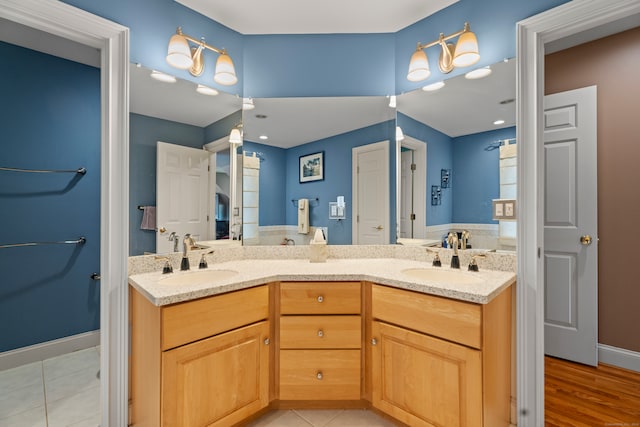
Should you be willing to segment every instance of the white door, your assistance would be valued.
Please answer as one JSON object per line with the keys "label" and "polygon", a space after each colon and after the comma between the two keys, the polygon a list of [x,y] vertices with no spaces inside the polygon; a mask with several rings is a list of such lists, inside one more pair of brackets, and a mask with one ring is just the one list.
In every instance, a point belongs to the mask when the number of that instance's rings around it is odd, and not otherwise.
{"label": "white door", "polygon": [[414,205],[414,171],[412,166],[416,167],[413,161],[413,150],[401,151],[400,196],[400,230],[399,237],[406,238],[414,238],[414,224],[415,220]]}
{"label": "white door", "polygon": [[371,245],[389,243],[390,206],[389,201],[389,141],[381,142],[353,148],[352,153],[353,193],[352,244]]}
{"label": "white door", "polygon": [[157,210],[156,253],[165,253],[174,251],[175,240],[170,240],[173,232],[179,240],[178,251],[182,251],[183,236],[189,232],[196,240],[208,240],[207,226],[209,201],[208,194],[208,179],[209,153],[205,150],[158,142],[157,147],[157,177],[156,196]]}
{"label": "white door", "polygon": [[544,118],[544,147],[545,189],[544,236],[545,354],[590,365],[597,365],[597,183],[596,86],[546,96]]}

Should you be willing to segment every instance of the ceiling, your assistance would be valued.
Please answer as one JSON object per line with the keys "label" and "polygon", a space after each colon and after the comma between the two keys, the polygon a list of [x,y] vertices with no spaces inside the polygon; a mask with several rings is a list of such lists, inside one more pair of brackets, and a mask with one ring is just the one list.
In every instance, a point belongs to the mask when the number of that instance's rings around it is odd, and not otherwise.
{"label": "ceiling", "polygon": [[[399,96],[397,101],[398,111],[449,136],[454,137],[507,127],[515,126],[516,118],[515,104],[516,90],[516,61],[512,59],[507,62],[499,62],[491,66],[492,72],[489,76],[474,80],[467,79],[462,75],[445,81],[445,86],[434,93],[417,90]],[[501,119],[506,122],[501,125],[492,125],[496,119]],[[500,103],[508,100],[514,101],[506,104]]]}
{"label": "ceiling", "polygon": [[296,0],[176,0],[177,2],[202,14],[242,34],[316,34],[339,33],[387,33],[396,32],[458,1],[457,0],[326,0],[315,2]]}

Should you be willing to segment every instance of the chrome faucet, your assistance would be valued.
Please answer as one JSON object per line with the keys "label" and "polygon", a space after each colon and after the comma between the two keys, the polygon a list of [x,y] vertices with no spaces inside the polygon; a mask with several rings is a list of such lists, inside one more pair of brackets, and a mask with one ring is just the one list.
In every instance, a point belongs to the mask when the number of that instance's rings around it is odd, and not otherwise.
{"label": "chrome faucet", "polygon": [[189,270],[190,268],[188,254],[191,248],[191,247],[195,245],[195,240],[188,232],[183,239],[183,257],[181,263],[181,271]]}
{"label": "chrome faucet", "polygon": [[461,249],[465,250],[466,248],[467,250],[468,240],[470,237],[470,232],[467,230],[463,230],[461,234]]}
{"label": "chrome faucet", "polygon": [[170,233],[168,240],[174,242],[173,252],[178,252],[178,245],[179,239],[177,236],[176,232],[175,231]]}
{"label": "chrome faucet", "polygon": [[459,269],[460,267],[459,259],[458,254],[458,240],[457,233],[453,232],[449,232],[447,239],[447,245],[453,249],[453,254],[451,260],[451,268]]}

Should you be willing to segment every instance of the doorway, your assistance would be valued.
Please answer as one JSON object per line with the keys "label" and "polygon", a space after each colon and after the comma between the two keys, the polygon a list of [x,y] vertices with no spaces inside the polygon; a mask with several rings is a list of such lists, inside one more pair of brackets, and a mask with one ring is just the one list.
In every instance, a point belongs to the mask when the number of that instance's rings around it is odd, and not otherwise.
{"label": "doorway", "polygon": [[399,154],[399,175],[398,180],[399,208],[397,213],[399,226],[398,237],[413,239],[424,239],[426,234],[426,150],[427,144],[409,136],[405,136],[401,143]]}
{"label": "doorway", "polygon": [[352,198],[353,202],[352,223],[352,244],[370,245],[390,244],[390,235],[389,168],[389,140],[352,148]]}
{"label": "doorway", "polygon": [[0,18],[98,49],[101,61],[100,107],[101,123],[101,151],[100,242],[100,341],[102,357],[100,362],[101,378],[100,394],[102,410],[101,425],[127,425],[127,370],[128,348],[127,302],[128,204],[128,71],[129,63],[128,52],[129,36],[127,28],[73,7],[61,2],[49,0],[28,0],[20,2],[0,0]]}
{"label": "doorway", "polygon": [[543,66],[545,50],[555,44],[564,43],[566,48],[621,31],[636,26],[640,15],[640,4],[636,1],[621,0],[617,1],[594,1],[587,4],[571,2],[518,23],[517,29],[518,43],[518,140],[524,142],[518,149],[519,191],[518,254],[518,294],[517,298],[518,326],[518,426],[541,425],[544,418],[544,369],[543,332],[544,292],[543,287],[544,269],[541,252],[544,247],[543,223],[544,201],[539,191],[543,184],[542,117],[544,74]]}

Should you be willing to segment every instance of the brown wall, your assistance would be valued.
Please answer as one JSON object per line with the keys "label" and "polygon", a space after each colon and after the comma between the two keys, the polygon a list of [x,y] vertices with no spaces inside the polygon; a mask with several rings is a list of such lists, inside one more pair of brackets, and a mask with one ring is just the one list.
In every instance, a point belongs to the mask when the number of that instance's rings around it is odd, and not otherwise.
{"label": "brown wall", "polygon": [[599,250],[598,274],[599,297],[599,343],[640,352],[640,27],[618,34],[545,56],[545,95],[597,84],[598,222]]}

